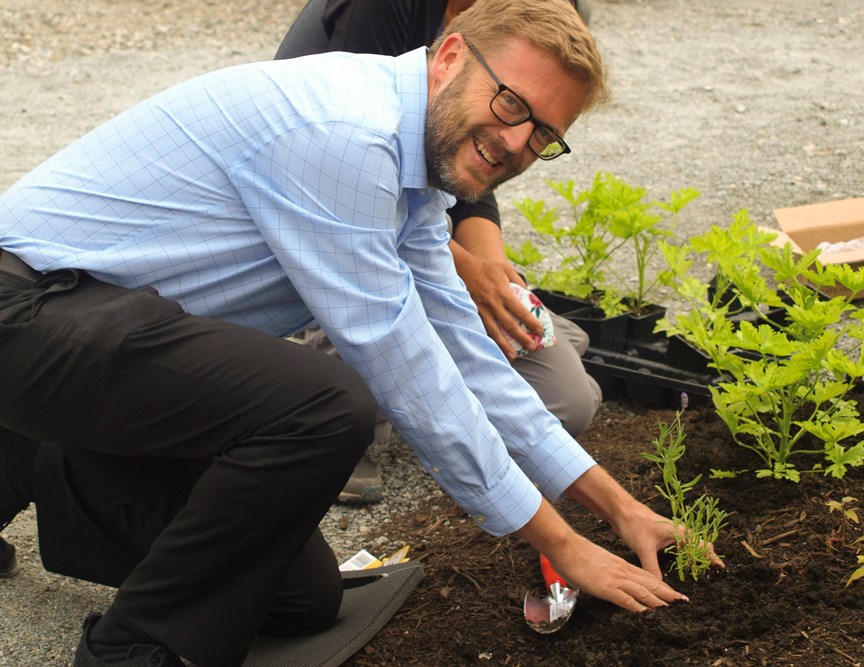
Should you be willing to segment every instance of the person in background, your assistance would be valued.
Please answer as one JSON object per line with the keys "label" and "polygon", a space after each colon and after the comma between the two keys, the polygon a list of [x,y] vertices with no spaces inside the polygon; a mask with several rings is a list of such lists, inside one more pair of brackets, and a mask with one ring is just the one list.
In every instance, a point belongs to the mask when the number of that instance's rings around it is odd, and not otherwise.
{"label": "person in background", "polygon": [[[545,404],[574,438],[584,433],[603,400],[600,386],[586,371],[581,360],[589,345],[588,335],[574,323],[546,310],[540,302],[524,292],[525,282],[506,258],[496,197],[491,192],[474,201],[459,200],[448,212],[452,224],[450,248],[459,274],[478,309],[487,332],[519,372],[538,393]],[[276,53],[277,60],[333,51],[395,56],[432,43],[454,17],[474,4],[474,0],[310,0],[287,32]],[[350,503],[375,503],[383,497],[383,480],[379,466],[367,455],[363,455],[338,499]],[[319,327],[313,327],[297,337],[312,346],[332,354],[336,352]],[[379,417],[373,442],[388,442],[392,428],[385,418]],[[586,26],[590,16],[590,4],[585,0],[572,2]],[[537,315],[552,319],[545,326]]]}
{"label": "person in background", "polygon": [[[230,67],[182,82],[117,115],[42,163],[0,196],[0,463],[0,525],[7,525],[21,505],[36,502],[42,562],[50,571],[118,587],[110,608],[85,620],[73,667],[183,667],[183,659],[204,667],[238,667],[258,634],[286,636],[324,631],[336,622],[343,586],[335,557],[317,527],[373,437],[375,414],[380,407],[444,490],[491,536],[516,535],[544,554],[570,585],[636,613],[687,599],[662,580],[657,551],[679,539],[666,521],[617,484],[566,431],[490,338],[454,267],[445,212],[458,196],[469,201],[524,171],[538,159],[555,159],[570,151],[563,136],[578,117],[606,99],[605,70],[595,44],[571,5],[561,0],[476,0],[433,45],[394,57],[337,53]],[[577,534],[552,505],[563,495],[607,521],[641,562],[637,566]],[[341,359],[284,340],[314,321],[321,325]]]}

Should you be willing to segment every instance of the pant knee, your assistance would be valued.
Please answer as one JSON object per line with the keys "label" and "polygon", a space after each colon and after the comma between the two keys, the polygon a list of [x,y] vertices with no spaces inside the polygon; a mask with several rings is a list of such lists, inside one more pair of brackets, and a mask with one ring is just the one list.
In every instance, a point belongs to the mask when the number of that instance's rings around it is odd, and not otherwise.
{"label": "pant knee", "polygon": [[566,431],[575,438],[584,433],[590,425],[602,401],[602,393],[600,387],[592,377],[585,375],[584,381],[577,386],[572,387],[572,391],[569,395],[562,397],[562,402],[553,412],[558,417]]}
{"label": "pant knee", "polygon": [[343,403],[347,426],[350,431],[356,434],[356,443],[362,454],[371,442],[375,433],[379,415],[377,402],[365,383],[361,380],[352,384],[344,389]]}
{"label": "pant knee", "polygon": [[261,444],[270,445],[277,441],[304,446],[315,446],[321,451],[329,450],[331,455],[361,454],[372,441],[377,417],[377,403],[361,376],[342,362],[322,355],[319,373],[313,378],[308,378],[302,393],[292,389],[284,394],[277,392],[267,398],[266,417],[260,420],[240,444],[245,447]]}
{"label": "pant knee", "polygon": [[333,553],[320,534],[316,533],[286,576],[286,580],[261,628],[261,634],[274,637],[286,637],[310,634],[326,630],[333,626],[338,618],[343,596],[343,581]]}
{"label": "pant knee", "polygon": [[266,617],[260,631],[261,636],[282,638],[307,635],[325,631],[332,627],[336,622],[339,613],[342,597],[341,587],[338,592],[321,592],[307,602],[308,604],[291,612],[281,613],[272,613]]}
{"label": "pant knee", "polygon": [[319,378],[317,387],[311,387],[306,404],[305,415],[301,417],[300,429],[307,429],[318,437],[333,437],[344,443],[353,441],[363,450],[372,441],[377,417],[377,402],[362,377],[353,369],[340,361],[327,359],[327,365],[335,365],[335,372],[328,376],[326,372]]}

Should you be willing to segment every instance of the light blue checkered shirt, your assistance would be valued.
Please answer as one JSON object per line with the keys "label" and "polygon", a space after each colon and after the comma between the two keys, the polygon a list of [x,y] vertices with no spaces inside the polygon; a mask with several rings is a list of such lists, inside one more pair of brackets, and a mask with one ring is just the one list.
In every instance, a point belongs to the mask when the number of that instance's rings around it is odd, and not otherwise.
{"label": "light blue checkered shirt", "polygon": [[39,270],[78,267],[105,281],[130,287],[150,285],[191,313],[227,320],[282,337],[318,320],[344,359],[362,374],[388,416],[441,486],[492,535],[508,534],[524,525],[539,508],[540,490],[554,500],[594,462],[543,406],[485,333],[474,306],[453,266],[444,211],[453,199],[427,185],[423,138],[427,91],[425,49],[394,58],[334,53],[293,60],[255,63],[214,72],[170,88],[100,126],[32,171],[0,198],[0,244]]}

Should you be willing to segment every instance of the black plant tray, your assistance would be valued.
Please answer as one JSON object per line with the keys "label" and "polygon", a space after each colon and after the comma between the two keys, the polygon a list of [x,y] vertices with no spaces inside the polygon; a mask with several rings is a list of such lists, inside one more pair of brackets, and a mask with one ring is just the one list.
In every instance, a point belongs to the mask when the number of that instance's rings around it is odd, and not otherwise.
{"label": "black plant tray", "polygon": [[720,381],[720,374],[707,367],[700,371],[687,370],[677,364],[673,366],[666,362],[667,346],[666,341],[650,344],[628,346],[622,353],[590,346],[582,360],[587,372],[597,381],[603,392],[604,400],[622,401],[655,407],[681,408],[681,392],[687,392],[691,404],[710,404],[710,387]]}

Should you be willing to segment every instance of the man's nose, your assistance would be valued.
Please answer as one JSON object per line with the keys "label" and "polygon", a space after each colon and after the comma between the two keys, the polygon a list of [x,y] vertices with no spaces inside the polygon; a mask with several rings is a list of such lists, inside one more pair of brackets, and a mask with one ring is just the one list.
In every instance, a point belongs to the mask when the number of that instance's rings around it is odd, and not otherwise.
{"label": "man's nose", "polygon": [[499,134],[507,149],[511,153],[515,154],[520,152],[526,148],[529,140],[534,130],[534,126],[531,120],[514,126],[506,126],[501,130]]}

